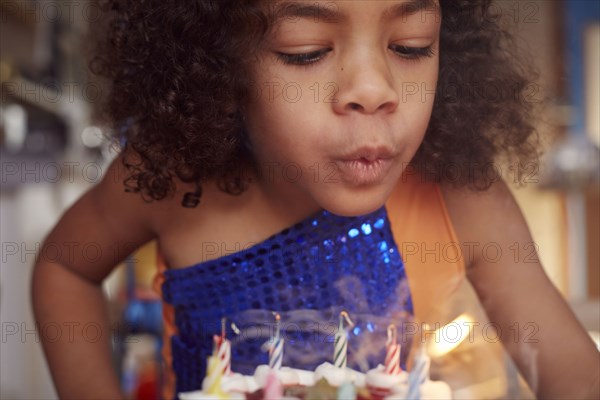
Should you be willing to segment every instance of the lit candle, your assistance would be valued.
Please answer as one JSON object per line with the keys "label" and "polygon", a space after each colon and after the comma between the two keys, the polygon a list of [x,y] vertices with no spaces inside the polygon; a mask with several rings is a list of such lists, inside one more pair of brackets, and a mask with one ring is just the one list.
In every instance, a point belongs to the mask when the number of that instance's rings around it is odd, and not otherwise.
{"label": "lit candle", "polygon": [[281,368],[283,355],[283,345],[284,341],[280,334],[280,315],[276,313],[275,315],[276,323],[276,330],[275,335],[269,347],[269,368],[278,370]]}
{"label": "lit candle", "polygon": [[392,324],[388,326],[387,332],[388,336],[386,357],[385,360],[385,373],[392,375],[396,375],[401,373],[400,362],[400,354],[401,346],[397,342],[397,331],[395,325]]}
{"label": "lit candle", "polygon": [[345,319],[349,326],[352,326],[353,324],[348,315],[345,311],[341,311],[339,319],[339,326],[334,338],[335,342],[334,347],[334,366],[340,368],[346,368],[347,362],[347,354],[348,334],[344,327],[344,321]]}

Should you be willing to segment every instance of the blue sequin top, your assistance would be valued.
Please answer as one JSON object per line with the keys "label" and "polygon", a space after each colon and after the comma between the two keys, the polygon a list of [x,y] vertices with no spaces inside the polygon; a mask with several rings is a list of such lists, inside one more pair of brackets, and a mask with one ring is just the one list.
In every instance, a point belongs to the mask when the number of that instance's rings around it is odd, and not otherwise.
{"label": "blue sequin top", "polygon": [[[257,365],[268,363],[268,355],[263,346],[274,333],[275,323],[273,312],[281,314],[281,333],[285,341],[283,365],[312,370],[325,361],[332,362],[334,336],[337,331],[340,311],[346,310],[355,324],[348,331],[348,366],[358,370],[373,368],[384,360],[387,327],[392,322],[398,327],[400,341],[406,341],[402,331],[403,323],[411,319],[413,311],[404,265],[392,235],[386,209],[383,207],[370,214],[354,217],[341,217],[323,210],[247,249],[186,268],[166,270],[162,290],[164,301],[173,306],[178,334],[171,337],[172,367],[176,377],[176,393],[200,389],[205,374],[207,358],[212,352],[213,343],[212,336],[221,332],[221,320],[224,316],[238,327],[237,334],[228,322],[227,337],[232,341],[232,371],[251,375]],[[407,351],[402,351],[401,362],[404,368]]]}

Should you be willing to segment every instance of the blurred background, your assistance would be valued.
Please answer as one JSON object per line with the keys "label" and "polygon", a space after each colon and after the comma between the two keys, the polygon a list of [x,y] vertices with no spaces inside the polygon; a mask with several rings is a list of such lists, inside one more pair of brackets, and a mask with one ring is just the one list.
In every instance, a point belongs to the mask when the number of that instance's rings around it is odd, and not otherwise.
{"label": "blurred background", "polygon": [[[114,154],[104,137],[102,127],[93,125],[92,111],[103,91],[89,73],[85,53],[91,44],[86,37],[91,24],[98,23],[101,14],[98,5],[91,1],[68,1],[0,0],[0,7],[0,189],[1,252],[0,289],[0,317],[2,326],[0,360],[0,397],[8,399],[44,399],[56,397],[41,349],[31,310],[29,283],[35,256],[45,236],[61,215],[81,194],[100,180]],[[600,329],[600,172],[598,146],[600,142],[600,7],[597,1],[512,1],[497,1],[501,16],[516,25],[524,48],[532,54],[542,75],[531,91],[533,101],[548,100],[539,129],[546,151],[540,164],[502,167],[502,171],[525,214],[543,264],[552,281],[569,302],[583,324],[597,342]],[[155,250],[151,243],[117,269],[105,284],[114,323],[114,358],[124,389],[133,398],[152,398],[157,380],[157,350],[160,345],[160,303],[149,287],[156,267]],[[498,384],[498,373],[480,377],[478,382],[463,385],[455,391],[456,398],[477,397],[486,386],[486,397],[528,397],[511,363],[500,365],[504,377],[496,394],[490,387]],[[442,372],[448,364],[443,358],[445,351],[438,349],[440,358],[432,365]],[[484,319],[480,309],[472,308],[469,318]],[[465,297],[470,296],[468,288],[464,288]]]}

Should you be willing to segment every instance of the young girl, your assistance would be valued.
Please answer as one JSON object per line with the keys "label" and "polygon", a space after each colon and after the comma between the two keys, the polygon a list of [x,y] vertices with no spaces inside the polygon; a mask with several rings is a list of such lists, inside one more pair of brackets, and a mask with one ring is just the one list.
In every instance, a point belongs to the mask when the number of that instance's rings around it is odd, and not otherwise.
{"label": "young girl", "polygon": [[[535,344],[502,338],[506,348],[538,397],[599,398],[598,352],[537,261],[515,259],[508,247],[532,243],[531,235],[509,190],[490,167],[499,154],[522,160],[533,154],[527,68],[516,63],[509,38],[489,1],[379,0],[366,1],[152,0],[112,2],[108,39],[93,66],[113,82],[107,108],[123,147],[102,181],[66,212],[44,243],[63,248],[61,260],[38,259],[33,279],[34,308],[40,327],[53,322],[69,327],[71,333],[43,343],[59,395],[65,398],[120,398],[119,385],[111,366],[106,310],[101,290],[102,281],[133,249],[157,239],[163,264],[156,280],[165,301],[165,356],[171,379],[168,395],[200,388],[213,333],[218,333],[222,316],[239,323],[254,310],[276,311],[285,315],[301,309],[322,317],[347,309],[350,314],[405,320],[413,311],[416,320],[435,324],[434,312],[466,275],[493,322],[506,331],[532,323],[537,327]],[[263,359],[256,343],[244,343],[234,350],[233,368],[249,369]],[[99,244],[102,254],[93,260],[71,249],[74,242]],[[431,257],[425,254],[453,242],[461,257]],[[91,341],[85,330],[90,323],[103,324],[103,336]],[[493,258],[478,250],[491,243],[501,251]]]}

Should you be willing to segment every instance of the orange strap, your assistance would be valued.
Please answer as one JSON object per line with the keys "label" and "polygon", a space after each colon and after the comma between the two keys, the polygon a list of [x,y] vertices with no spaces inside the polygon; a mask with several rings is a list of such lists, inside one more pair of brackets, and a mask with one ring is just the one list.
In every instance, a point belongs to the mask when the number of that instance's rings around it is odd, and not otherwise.
{"label": "orange strap", "polygon": [[457,288],[464,276],[465,267],[458,239],[451,223],[439,185],[423,181],[419,174],[406,172],[402,177],[386,203],[391,229],[406,268],[416,319],[421,322],[435,323],[438,316],[444,312],[443,302]]}
{"label": "orange strap", "polygon": [[[175,324],[174,311],[172,305],[162,302],[163,328],[163,345],[162,349],[163,371],[163,375],[164,380],[162,390],[162,398],[166,399],[170,399],[174,398],[175,392],[175,384],[176,378],[172,366],[171,337],[177,334],[177,328]],[[153,281],[153,289],[162,297],[162,293],[161,286],[165,279],[164,272],[168,267],[157,245],[157,265],[158,269]]]}

